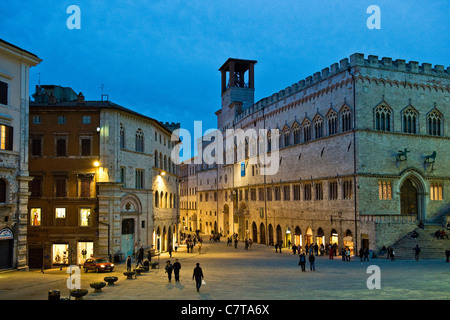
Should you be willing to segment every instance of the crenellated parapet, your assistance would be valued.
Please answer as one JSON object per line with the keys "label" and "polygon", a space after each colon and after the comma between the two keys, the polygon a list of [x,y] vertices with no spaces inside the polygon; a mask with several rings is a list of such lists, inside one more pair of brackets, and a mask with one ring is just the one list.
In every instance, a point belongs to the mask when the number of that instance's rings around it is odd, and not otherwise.
{"label": "crenellated parapet", "polygon": [[366,59],[363,53],[354,53],[348,58],[341,59],[339,63],[335,63],[310,76],[291,85],[282,90],[260,100],[248,108],[237,114],[236,121],[239,121],[249,115],[265,107],[281,101],[292,95],[303,92],[305,95],[308,88],[312,87],[321,83],[325,80],[329,80],[341,73],[350,71],[352,68],[357,70],[358,68],[377,69],[381,71],[400,72],[425,76],[438,77],[450,80],[450,67],[445,68],[443,65],[433,65],[429,63],[424,63],[420,64],[416,61],[412,61],[406,62],[406,60],[398,59],[394,60],[388,57],[384,57],[380,59],[375,55],[368,55]]}

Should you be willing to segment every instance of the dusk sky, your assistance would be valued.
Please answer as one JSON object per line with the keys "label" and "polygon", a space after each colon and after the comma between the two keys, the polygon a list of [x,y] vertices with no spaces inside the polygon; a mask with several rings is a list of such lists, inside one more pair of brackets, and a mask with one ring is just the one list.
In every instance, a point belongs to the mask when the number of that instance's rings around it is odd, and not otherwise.
{"label": "dusk sky", "polygon": [[[180,122],[182,127],[191,131],[195,120],[203,120],[203,131],[217,126],[215,113],[220,107],[220,67],[229,57],[257,60],[255,68],[255,102],[289,86],[356,52],[392,58],[450,66],[449,17],[450,2],[446,0],[414,1],[354,0],[239,0],[219,0],[79,1],[1,0],[0,5],[0,38],[39,56],[44,62],[30,70],[30,93],[34,93],[40,75],[40,83],[72,87],[77,93],[82,92],[87,100],[101,100],[101,85],[111,101],[161,121]],[[66,12],[69,5],[78,5],[81,11],[81,29],[69,29],[65,22],[72,15]],[[366,21],[372,15],[366,12],[369,5],[378,5],[381,11],[381,29],[368,29]]]}

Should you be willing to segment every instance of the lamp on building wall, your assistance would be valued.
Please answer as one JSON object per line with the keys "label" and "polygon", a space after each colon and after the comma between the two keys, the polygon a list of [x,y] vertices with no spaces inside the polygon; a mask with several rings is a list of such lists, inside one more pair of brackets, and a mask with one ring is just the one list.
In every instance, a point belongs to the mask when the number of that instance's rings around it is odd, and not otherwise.
{"label": "lamp on building wall", "polygon": [[100,162],[98,161],[94,161],[93,165],[96,167],[99,167],[100,166]]}

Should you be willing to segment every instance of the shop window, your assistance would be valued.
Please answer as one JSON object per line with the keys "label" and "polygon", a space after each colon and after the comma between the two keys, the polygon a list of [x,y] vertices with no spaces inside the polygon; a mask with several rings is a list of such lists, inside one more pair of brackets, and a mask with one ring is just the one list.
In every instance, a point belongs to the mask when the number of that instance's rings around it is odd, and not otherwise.
{"label": "shop window", "polygon": [[41,226],[41,218],[42,220],[41,212],[41,208],[31,208],[30,213],[30,225],[33,226]]}
{"label": "shop window", "polygon": [[52,260],[53,264],[62,265],[60,264],[65,265],[69,263],[69,255],[68,257],[69,252],[68,248],[68,244],[53,244],[52,250],[53,254]]}

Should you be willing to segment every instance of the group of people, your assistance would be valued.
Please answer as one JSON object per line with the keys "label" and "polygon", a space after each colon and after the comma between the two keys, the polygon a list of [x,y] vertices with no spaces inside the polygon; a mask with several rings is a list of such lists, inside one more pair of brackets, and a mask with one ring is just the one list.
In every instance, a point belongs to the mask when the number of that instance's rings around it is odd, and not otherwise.
{"label": "group of people", "polygon": [[387,259],[393,261],[395,260],[395,252],[393,247],[390,246],[389,245],[387,249],[384,245],[380,251],[380,255],[384,255],[386,252],[387,256]]}
{"label": "group of people", "polygon": [[[302,266],[301,267],[302,272],[305,272],[306,266],[306,255],[303,253],[302,252],[299,256],[299,261],[298,265]],[[315,271],[315,255],[310,253],[308,259],[310,265],[310,269],[311,271]]]}
{"label": "group of people", "polygon": [[[172,278],[172,274],[173,272],[175,278],[175,282],[179,282],[180,280],[180,275],[181,263],[177,260],[179,259],[175,259],[175,262],[172,264],[170,260],[166,260],[165,272],[168,276],[168,281],[171,282]],[[204,278],[203,272],[201,267],[199,263],[196,263],[196,267],[194,268],[193,273],[192,280],[196,280],[196,289],[198,293],[199,291],[201,286]]]}
{"label": "group of people", "polygon": [[195,235],[192,237],[191,238],[190,235],[185,239],[186,249],[187,247],[187,253],[193,253],[194,251],[194,247],[196,246],[198,247],[198,251],[200,254],[201,250],[203,241],[202,237],[197,236]]}
{"label": "group of people", "polygon": [[448,235],[446,234],[445,230],[437,230],[435,233],[436,238],[439,239],[445,239],[443,238],[449,239]]}

